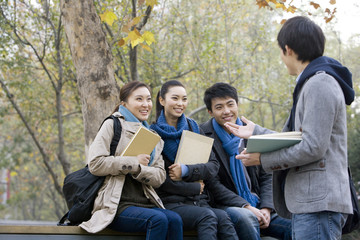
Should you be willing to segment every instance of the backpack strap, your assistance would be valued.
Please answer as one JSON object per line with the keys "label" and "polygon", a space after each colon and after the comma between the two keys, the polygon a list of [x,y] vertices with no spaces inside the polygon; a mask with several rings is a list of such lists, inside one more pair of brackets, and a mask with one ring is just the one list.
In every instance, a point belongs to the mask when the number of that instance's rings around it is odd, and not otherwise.
{"label": "backpack strap", "polygon": [[122,128],[120,120],[116,117],[112,115],[108,116],[110,117],[105,118],[100,127],[101,129],[101,127],[105,121],[109,119],[113,119],[113,122],[114,136],[111,142],[110,147],[110,155],[113,156],[115,155],[115,153],[119,140],[120,140]]}

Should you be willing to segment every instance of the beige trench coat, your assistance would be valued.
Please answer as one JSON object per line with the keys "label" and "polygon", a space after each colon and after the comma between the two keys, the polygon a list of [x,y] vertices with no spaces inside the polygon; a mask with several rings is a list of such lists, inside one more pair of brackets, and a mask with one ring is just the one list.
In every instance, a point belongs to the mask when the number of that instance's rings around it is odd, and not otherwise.
{"label": "beige trench coat", "polygon": [[[140,165],[136,157],[121,157],[119,156],[126,146],[138,128],[140,127],[141,123],[129,122],[125,121],[123,116],[117,112],[113,114],[120,119],[122,128],[121,137],[114,156],[109,156],[110,152],[110,144],[113,137],[113,119],[106,120],[95,138],[89,149],[88,164],[90,172],[95,175],[102,176],[107,176],[102,187],[101,187],[95,200],[94,206],[91,219],[79,225],[80,227],[91,233],[95,233],[100,231],[107,227],[113,220],[116,214],[125,180],[125,174],[132,174],[133,178],[142,183],[145,196],[159,208],[164,208],[163,204],[153,188],[158,187],[165,181],[166,175],[164,164],[161,154],[164,144],[162,140],[157,144],[154,159],[151,166],[146,166]],[[136,174],[140,169],[140,173]]]}

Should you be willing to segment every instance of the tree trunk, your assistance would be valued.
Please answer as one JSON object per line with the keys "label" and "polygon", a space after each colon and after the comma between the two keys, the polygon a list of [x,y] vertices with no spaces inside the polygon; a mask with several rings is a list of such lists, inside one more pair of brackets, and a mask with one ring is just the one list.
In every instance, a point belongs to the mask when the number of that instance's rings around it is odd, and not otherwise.
{"label": "tree trunk", "polygon": [[106,39],[105,33],[103,32],[100,19],[93,4],[93,0],[61,0],[60,3],[61,12],[64,18],[64,25],[65,31],[70,48],[73,61],[76,70],[78,89],[81,97],[85,136],[85,151],[86,153],[98,130],[103,119],[112,112],[114,108],[119,102],[119,88],[115,81],[111,51]]}

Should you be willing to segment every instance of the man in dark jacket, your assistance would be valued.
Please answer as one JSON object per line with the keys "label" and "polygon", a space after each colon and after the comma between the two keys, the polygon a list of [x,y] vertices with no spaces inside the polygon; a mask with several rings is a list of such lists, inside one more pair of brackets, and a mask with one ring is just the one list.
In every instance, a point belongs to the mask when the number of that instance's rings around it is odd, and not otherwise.
{"label": "man in dark jacket", "polygon": [[274,212],[272,193],[272,175],[265,173],[261,166],[247,167],[246,169],[239,160],[234,157],[245,148],[246,141],[229,133],[224,125],[225,121],[242,125],[242,123],[238,116],[238,97],[236,89],[228,84],[224,83],[216,83],[205,91],[204,101],[209,113],[213,118],[200,126],[207,137],[214,138],[213,150],[220,165],[219,173],[216,178],[211,180],[207,184],[212,196],[212,206],[224,209],[229,215],[235,226],[239,239],[260,239],[260,232],[264,235],[271,236],[280,239],[291,239],[291,221],[280,217]]}

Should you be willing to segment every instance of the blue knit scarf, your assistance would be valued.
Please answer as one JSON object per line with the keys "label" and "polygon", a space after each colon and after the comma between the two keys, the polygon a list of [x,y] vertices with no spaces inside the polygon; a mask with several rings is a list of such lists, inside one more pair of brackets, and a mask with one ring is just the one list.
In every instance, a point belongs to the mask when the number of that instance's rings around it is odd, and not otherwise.
{"label": "blue knit scarf", "polygon": [[[230,171],[236,187],[239,196],[243,198],[251,204],[251,206],[256,207],[259,201],[258,197],[256,195],[252,194],[250,190],[247,182],[245,176],[243,165],[241,161],[236,159],[235,156],[239,154],[239,150],[240,138],[232,134],[228,134],[216,121],[213,117],[212,122],[213,128],[220,139],[222,143],[222,146],[230,158]],[[236,120],[236,124],[243,125],[239,118]]]}
{"label": "blue knit scarf", "polygon": [[[184,114],[180,115],[182,116],[178,118],[177,128],[170,126],[167,122],[163,111],[162,111],[156,123],[151,125],[150,128],[156,131],[161,137],[164,141],[164,145],[163,154],[173,163],[175,159],[178,148],[183,130],[189,130],[188,121]],[[196,122],[188,117],[188,119],[192,129],[194,133],[200,133],[199,128]]]}
{"label": "blue knit scarf", "polygon": [[[118,111],[124,116],[124,117],[126,121],[131,122],[140,122],[127,108],[122,105],[121,104]],[[152,163],[155,155],[155,147],[154,149],[150,155],[150,160],[148,165],[149,167]],[[149,124],[145,121],[141,121],[142,125],[148,129],[149,129]]]}

